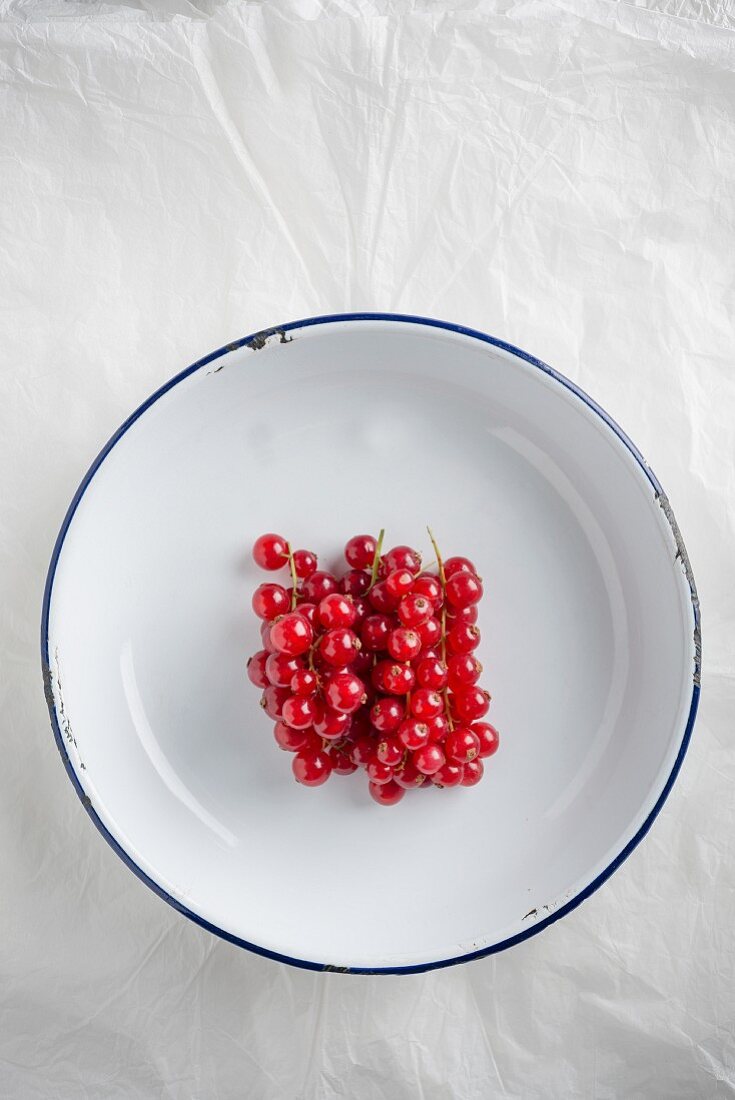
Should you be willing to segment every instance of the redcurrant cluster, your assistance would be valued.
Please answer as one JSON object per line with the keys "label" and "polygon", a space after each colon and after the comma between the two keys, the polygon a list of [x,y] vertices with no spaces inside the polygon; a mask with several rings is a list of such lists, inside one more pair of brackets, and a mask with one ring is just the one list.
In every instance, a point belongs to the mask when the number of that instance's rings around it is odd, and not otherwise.
{"label": "redcurrant cluster", "polygon": [[283,749],[294,753],[292,768],[297,781],[308,786],[322,785],[332,773],[347,775],[362,767],[367,773],[370,795],[381,805],[396,804],[410,788],[473,786],[483,777],[483,760],[497,751],[500,736],[484,719],[491,697],[477,684],[483,668],[473,653],[480,642],[477,606],[484,592],[473,563],[461,556],[442,560],[432,534],[437,572],[422,570],[421,555],[409,546],[398,546],[382,554],[383,531],[378,539],[362,534],[349,539],[343,552],[349,568],[340,579],[318,568],[317,555],[305,550],[292,550],[287,540],[276,534],[264,534],[254,543],[253,558],[268,572],[290,567],[292,586],[264,582],[253,592],[252,608],[261,621],[262,649],[247,661],[248,677],[263,693],[260,705],[275,723],[275,741]]}

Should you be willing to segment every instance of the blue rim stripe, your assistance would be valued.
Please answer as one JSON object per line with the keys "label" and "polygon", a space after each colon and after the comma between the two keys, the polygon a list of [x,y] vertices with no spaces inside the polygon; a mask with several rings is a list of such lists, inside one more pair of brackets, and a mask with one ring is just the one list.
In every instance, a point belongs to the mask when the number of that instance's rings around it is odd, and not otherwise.
{"label": "blue rim stripe", "polygon": [[[511,344],[470,328],[434,319],[402,314],[361,312],[318,316],[287,323],[243,337],[198,360],[160,387],[129,416],[100,451],[82,480],[67,510],[53,549],[44,590],[41,623],[41,654],[45,693],[56,744],[69,777],[85,809],[104,838],[129,869],[155,893],[180,913],[201,927],[227,941],[264,957],[313,971],[359,974],[404,974],[419,973],[467,962],[497,953],[532,937],[572,911],[595,892],[622,864],[647,834],[669,795],[687,752],[696,717],[700,695],[700,686],[693,678],[690,708],[680,748],[667,781],[655,805],[638,831],[613,861],[580,893],[543,919],[513,936],[477,951],[446,959],[412,965],[373,968],[328,965],[283,955],[235,936],[202,918],[169,894],[137,865],[104,825],[81,784],[69,757],[58,719],[52,689],[48,630],[53,583],[64,540],[77,508],[94,475],[110,451],[150,406],[181,381],[213,361],[242,347],[266,340],[274,335],[324,324],[360,321],[385,321],[421,325],[467,336],[501,349],[539,369],[574,394],[601,418],[633,456],[658,497],[664,495],[662,487],[638,449],[612,418],[583,390],[548,365]],[[700,616],[696,590],[692,587],[691,598],[694,623],[698,628]]]}

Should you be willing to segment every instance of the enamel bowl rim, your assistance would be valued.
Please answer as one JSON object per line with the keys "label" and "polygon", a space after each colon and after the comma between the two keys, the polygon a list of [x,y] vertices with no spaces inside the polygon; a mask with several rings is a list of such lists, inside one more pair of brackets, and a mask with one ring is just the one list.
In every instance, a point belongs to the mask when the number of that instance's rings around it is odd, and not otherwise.
{"label": "enamel bowl rim", "polygon": [[[45,694],[56,744],[71,782],[86,811],[107,842],[136,876],[173,908],[203,928],[236,945],[275,960],[311,970],[372,974],[417,973],[462,963],[499,952],[532,937],[572,911],[601,886],[627,858],[646,835],[664,805],[676,779],[689,746],[700,697],[701,663],[701,634],[699,601],[691,566],[676,519],[661,484],[637,448],[610,415],[574,383],[542,361],[515,346],[472,328],[421,316],[376,312],[356,312],[315,316],[264,329],[231,342],[191,364],[162,385],[127,418],[100,451],[85,474],[69,506],[53,548],[44,590],[41,623],[41,658]],[[52,687],[49,654],[49,618],[56,568],[68,529],[85,491],[106,457],[135,421],[162,396],[185,378],[221,357],[246,346],[256,350],[274,338],[284,341],[286,332],[326,325],[367,322],[391,326],[410,325],[442,330],[468,337],[506,352],[543,372],[577,397],[592,412],[604,422],[619,442],[635,458],[639,473],[653,488],[652,504],[658,507],[671,531],[682,569],[681,577],[688,590],[694,626],[694,656],[690,705],[677,756],[657,801],[635,835],[595,879],[566,902],[532,926],[504,940],[468,954],[411,965],[369,968],[333,966],[280,954],[236,936],[202,918],[171,895],[138,866],[102,822],[73,767],[63,738]]]}

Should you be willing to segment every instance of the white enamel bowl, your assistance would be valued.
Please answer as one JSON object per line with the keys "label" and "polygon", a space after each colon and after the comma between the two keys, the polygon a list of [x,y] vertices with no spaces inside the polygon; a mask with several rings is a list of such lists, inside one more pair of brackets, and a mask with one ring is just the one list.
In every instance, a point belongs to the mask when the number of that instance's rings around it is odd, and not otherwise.
{"label": "white enamel bowl", "polygon": [[[641,456],[605,413],[564,379],[528,355],[477,333],[419,318],[356,315],[310,320],[240,341],[200,361],[167,384],[126,422],[92,466],[73,501],[54,550],[44,604],[42,643],[47,695],[59,748],[82,803],[116,851],[149,886],[197,923],[255,951],[309,968],[394,972],[446,965],[510,946],[572,909],[606,879],[647,831],[674,781],[691,732],[699,690],[699,617],[691,570],[666,498]],[[251,591],[262,579],[249,556],[256,535],[272,529],[336,562],[349,534],[387,528],[387,544],[412,543],[428,553],[427,522],[445,554],[464,554],[476,561],[485,583],[480,654],[503,743],[474,789],[411,791],[397,807],[380,808],[369,799],[364,776],[335,777],[316,791],[297,785],[245,674],[245,657],[258,648],[258,625],[249,609]]]}

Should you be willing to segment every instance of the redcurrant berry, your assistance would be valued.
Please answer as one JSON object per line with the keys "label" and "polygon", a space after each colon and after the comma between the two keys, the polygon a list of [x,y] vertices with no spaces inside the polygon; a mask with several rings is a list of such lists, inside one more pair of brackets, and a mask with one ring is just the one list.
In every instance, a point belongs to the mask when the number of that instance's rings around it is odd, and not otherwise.
{"label": "redcurrant berry", "polygon": [[412,761],[418,772],[428,776],[435,774],[445,763],[445,755],[441,748],[437,743],[431,742],[413,752],[412,757]]}
{"label": "redcurrant berry", "polygon": [[438,787],[455,787],[461,784],[463,776],[463,765],[450,761],[446,761],[432,776],[433,783]]}
{"label": "redcurrant berry", "polygon": [[414,594],[426,596],[432,603],[435,610],[438,610],[443,605],[443,593],[441,584],[438,578],[428,573],[422,573],[416,580],[413,587]]}
{"label": "redcurrant berry", "polygon": [[372,567],[377,548],[376,539],[369,535],[358,535],[351,538],[345,546],[344,555],[347,562],[353,569],[368,569]]}
{"label": "redcurrant berry", "polygon": [[320,737],[329,740],[338,740],[347,735],[351,727],[351,717],[346,713],[335,711],[327,707],[321,706],[317,708],[317,713],[313,723],[314,730]]}
{"label": "redcurrant berry", "polygon": [[359,675],[364,675],[368,679],[372,669],[373,657],[368,651],[361,649],[355,654],[350,666],[352,671]]}
{"label": "redcurrant berry", "polygon": [[322,637],[319,644],[320,653],[323,658],[330,666],[343,668],[353,662],[360,648],[360,642],[356,635],[349,629],[342,627],[328,630]]}
{"label": "redcurrant berry", "polygon": [[376,745],[375,739],[366,734],[360,734],[354,738],[351,750],[351,758],[355,764],[365,766],[375,757]]}
{"label": "redcurrant berry", "polygon": [[374,669],[372,677],[375,688],[385,694],[398,695],[405,695],[413,688],[415,681],[415,674],[411,666],[387,660],[378,662]]}
{"label": "redcurrant berry", "polygon": [[464,764],[475,759],[479,753],[480,745],[479,737],[468,728],[458,727],[447,735],[444,747],[447,758],[455,762]]}
{"label": "redcurrant berry", "polygon": [[429,729],[429,736],[431,741],[442,742],[446,737],[449,731],[449,725],[448,720],[445,714],[441,714],[425,721]]}
{"label": "redcurrant berry", "polygon": [[298,668],[293,675],[289,686],[293,695],[300,696],[311,696],[316,693],[318,686],[318,678],[315,672],[310,669],[304,668]]}
{"label": "redcurrant berry", "polygon": [[247,673],[250,680],[256,687],[263,688],[267,687],[270,682],[266,673],[266,663],[269,655],[267,650],[261,650],[248,659],[247,666]]}
{"label": "redcurrant berry", "polygon": [[388,573],[398,570],[407,570],[415,575],[420,571],[421,565],[421,555],[415,550],[407,546],[400,545],[395,547],[390,550],[383,556],[382,561]]}
{"label": "redcurrant berry", "polygon": [[365,685],[355,674],[349,671],[339,671],[329,677],[324,694],[327,704],[333,709],[344,713],[351,714],[360,707],[365,699]]}
{"label": "redcurrant berry", "polygon": [[422,643],[419,634],[414,630],[399,627],[390,633],[387,640],[387,648],[390,655],[398,661],[410,661],[419,654],[422,648]]}
{"label": "redcurrant berry", "polygon": [[499,746],[499,733],[491,724],[484,722],[475,722],[470,727],[479,739],[480,743],[480,747],[478,757],[485,758],[492,756],[497,750]]}
{"label": "redcurrant berry", "polygon": [[[275,723],[274,732],[274,737],[279,747],[285,751],[295,752],[299,751],[310,743],[311,735],[309,730],[297,730],[288,726],[281,721]],[[317,738],[316,747],[321,747]]]}
{"label": "redcurrant berry", "polygon": [[444,701],[442,697],[437,691],[422,687],[413,692],[411,698],[411,712],[413,716],[421,721],[425,721],[442,713],[444,709]]}
{"label": "redcurrant berry", "polygon": [[298,602],[296,609],[299,614],[303,615],[314,629],[316,629],[318,624],[317,613],[317,607],[314,603],[308,602]]}
{"label": "redcurrant berry", "polygon": [[290,697],[290,692],[287,688],[283,688],[270,685],[264,689],[261,699],[261,705],[269,717],[275,720],[280,720],[282,716],[282,708],[286,699]]}
{"label": "redcurrant berry", "polygon": [[476,683],[482,671],[482,666],[475,656],[470,653],[452,655],[448,663],[448,685],[455,692]]}
{"label": "redcurrant berry", "polygon": [[281,653],[275,652],[268,656],[266,663],[266,673],[269,683],[281,687],[289,687],[295,672],[299,670],[301,664],[299,660]]}
{"label": "redcurrant berry", "polygon": [[450,652],[454,654],[472,652],[479,644],[481,635],[479,630],[475,625],[462,623],[458,623],[451,628],[447,633],[446,639]]}
{"label": "redcurrant berry", "polygon": [[302,593],[305,599],[311,602],[318,604],[327,596],[338,591],[338,583],[332,574],[322,571],[317,570],[304,580],[302,587]]}
{"label": "redcurrant berry", "polygon": [[438,646],[441,640],[442,630],[440,621],[436,617],[431,617],[426,622],[419,625],[416,629],[421,639],[423,648],[430,648]]}
{"label": "redcurrant berry", "polygon": [[357,769],[358,765],[353,762],[348,754],[339,750],[335,750],[331,753],[333,773],[341,775],[348,775],[354,773]]}
{"label": "redcurrant berry", "polygon": [[279,569],[286,565],[288,560],[288,543],[283,537],[277,534],[269,533],[260,536],[254,543],[252,554],[257,565],[266,570],[271,571]]}
{"label": "redcurrant berry", "polygon": [[395,737],[385,737],[379,742],[376,752],[377,758],[384,763],[394,767],[400,763],[403,758],[405,749],[403,744]]}
{"label": "redcurrant berry", "polygon": [[408,759],[406,762],[395,769],[394,780],[400,787],[407,789],[417,788],[423,785],[426,777],[424,773],[418,771],[412,759]]}
{"label": "redcurrant berry", "polygon": [[369,573],[362,570],[351,570],[344,575],[340,582],[340,591],[344,594],[354,596],[364,596],[370,586],[370,582],[371,578]]}
{"label": "redcurrant berry", "polygon": [[372,783],[383,784],[393,779],[394,771],[393,767],[384,763],[375,757],[367,763],[366,771],[369,779]]}
{"label": "redcurrant berry", "polygon": [[477,571],[473,563],[466,558],[455,556],[447,559],[444,563],[444,575],[448,579],[460,572],[464,572],[476,575]]}
{"label": "redcurrant berry", "polygon": [[473,759],[465,764],[463,770],[463,777],[461,782],[462,786],[468,787],[476,785],[482,778],[485,770],[481,759]]}
{"label": "redcurrant berry", "polygon": [[276,652],[270,638],[270,632],[271,624],[268,622],[262,622],[261,624],[260,631],[263,647],[267,653]]}
{"label": "redcurrant berry", "polygon": [[388,613],[394,611],[398,604],[398,598],[391,595],[386,586],[385,582],[381,581],[372,588],[368,596],[369,602],[376,611],[383,613]]}
{"label": "redcurrant berry", "polygon": [[446,599],[454,607],[461,609],[478,603],[483,594],[483,587],[481,581],[471,573],[463,572],[457,572],[446,581]]}
{"label": "redcurrant berry", "polygon": [[386,649],[388,637],[391,629],[391,620],[384,614],[371,614],[363,622],[360,634],[363,645],[366,650],[377,652]]}
{"label": "redcurrant berry", "polygon": [[355,619],[353,625],[353,629],[357,630],[362,624],[372,609],[370,607],[366,599],[362,597],[356,597],[352,596],[352,604],[355,615]]}
{"label": "redcurrant berry", "polygon": [[271,626],[270,639],[277,652],[291,656],[297,656],[309,649],[313,640],[313,630],[307,619],[298,612],[294,612],[285,615]]}
{"label": "redcurrant berry", "polygon": [[355,610],[351,599],[340,593],[335,592],[324,598],[318,606],[318,617],[321,624],[328,629],[340,627],[351,627],[355,619]]}
{"label": "redcurrant berry", "polygon": [[290,602],[286,589],[282,586],[274,583],[265,583],[258,586],[254,592],[251,601],[253,610],[258,617],[269,622],[289,610]]}
{"label": "redcurrant berry", "polygon": [[409,570],[403,569],[398,569],[388,575],[385,581],[385,586],[389,594],[394,598],[399,599],[411,592],[414,586],[414,576]]}
{"label": "redcurrant berry", "polygon": [[397,737],[406,749],[413,750],[418,749],[427,744],[429,740],[429,728],[425,723],[415,718],[411,718],[403,721],[398,728]]}
{"label": "redcurrant berry", "polygon": [[378,804],[386,806],[390,805],[394,805],[401,801],[405,794],[403,787],[395,780],[389,780],[388,782],[381,784],[370,782],[368,786],[370,795]]}
{"label": "redcurrant berry", "polygon": [[290,695],[284,702],[282,706],[282,721],[292,728],[301,730],[310,728],[317,714],[317,708],[315,702],[311,697]]}
{"label": "redcurrant berry", "polygon": [[489,709],[490,696],[477,685],[473,685],[464,688],[454,694],[453,701],[454,711],[461,721],[470,723],[483,717]]}
{"label": "redcurrant berry", "polygon": [[293,773],[297,781],[307,786],[318,786],[325,782],[330,776],[332,769],[332,763],[328,754],[324,751],[302,750],[295,755],[292,762]]}
{"label": "redcurrant berry", "polygon": [[370,712],[370,719],[373,726],[381,733],[388,733],[397,729],[405,715],[405,706],[402,699],[392,696],[386,696],[377,700],[373,705]]}
{"label": "redcurrant berry", "polygon": [[400,601],[397,611],[398,617],[404,626],[416,628],[424,624],[433,616],[433,605],[427,597],[419,595],[409,594]]}
{"label": "redcurrant berry", "polygon": [[440,692],[446,686],[448,677],[447,667],[439,658],[423,655],[416,668],[417,681],[422,688]]}
{"label": "redcurrant berry", "polygon": [[317,570],[317,555],[308,550],[300,549],[295,551],[293,555],[295,572],[300,579],[304,579],[312,575]]}
{"label": "redcurrant berry", "polygon": [[477,623],[478,619],[478,605],[471,605],[463,609],[455,608],[450,608],[447,615],[447,622],[450,629],[459,623],[463,623],[472,625]]}

